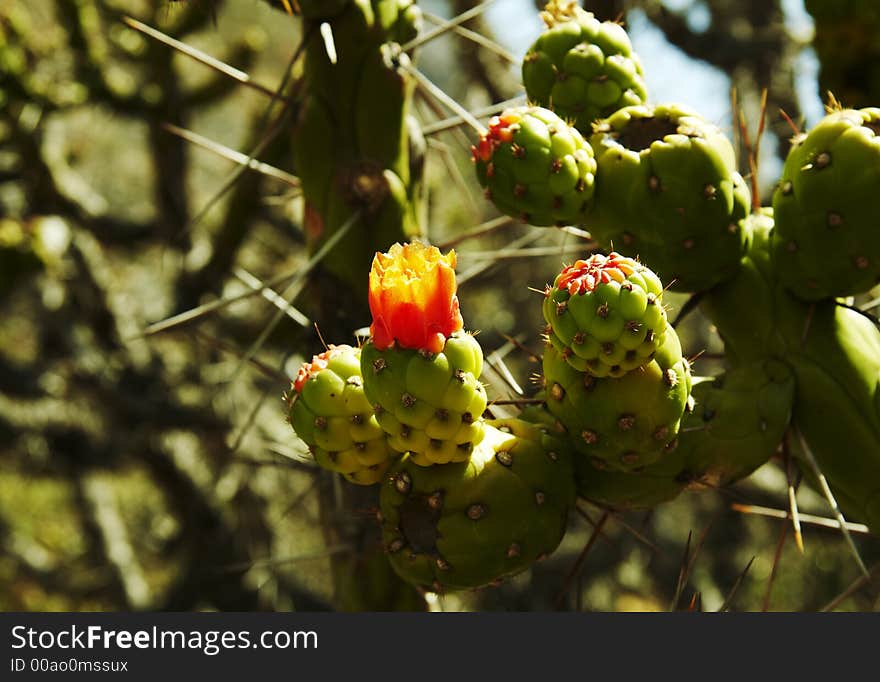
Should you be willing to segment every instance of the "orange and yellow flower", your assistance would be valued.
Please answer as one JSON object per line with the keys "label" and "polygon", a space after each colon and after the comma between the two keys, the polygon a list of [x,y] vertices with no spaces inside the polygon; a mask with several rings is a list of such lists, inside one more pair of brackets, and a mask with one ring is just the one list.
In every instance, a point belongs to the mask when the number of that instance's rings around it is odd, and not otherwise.
{"label": "orange and yellow flower", "polygon": [[463,328],[463,320],[460,313],[455,275],[456,256],[454,250],[444,255],[435,247],[414,242],[403,245],[396,243],[385,253],[377,253],[374,258],[369,278],[369,303],[373,319],[371,331],[373,343],[377,349],[383,350],[396,344],[401,347],[438,353],[442,351],[447,338]]}

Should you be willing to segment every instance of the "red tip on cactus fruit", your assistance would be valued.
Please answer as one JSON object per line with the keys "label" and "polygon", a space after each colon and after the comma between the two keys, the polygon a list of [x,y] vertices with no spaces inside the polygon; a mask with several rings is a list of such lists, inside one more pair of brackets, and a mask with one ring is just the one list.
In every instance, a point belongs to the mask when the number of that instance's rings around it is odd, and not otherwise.
{"label": "red tip on cactus fruit", "polygon": [[601,254],[594,254],[589,259],[576,261],[573,265],[567,266],[561,271],[556,283],[557,288],[561,290],[567,289],[570,295],[582,294],[592,291],[600,284],[615,281],[621,284],[640,267],[637,261],[612,251],[607,257]]}
{"label": "red tip on cactus fruit", "polygon": [[301,366],[293,383],[293,388],[296,393],[301,393],[306,382],[314,375],[327,367],[331,358],[341,353],[352,350],[351,346],[347,345],[333,345],[331,344],[326,351],[313,357],[311,361],[305,363]]}
{"label": "red tip on cactus fruit", "polygon": [[477,146],[472,146],[471,150],[474,161],[489,162],[495,150],[500,144],[512,142],[514,131],[514,127],[520,120],[522,116],[518,113],[511,112],[490,118],[488,131],[482,135]]}
{"label": "red tip on cactus fruit", "polygon": [[445,256],[435,247],[415,242],[403,245],[394,244],[387,253],[376,253],[371,269],[369,283],[369,303],[373,318],[371,332],[374,346],[381,351],[397,343],[401,347],[438,353],[442,351],[447,338],[464,327],[456,291],[455,267],[456,263],[455,251],[451,251]]}

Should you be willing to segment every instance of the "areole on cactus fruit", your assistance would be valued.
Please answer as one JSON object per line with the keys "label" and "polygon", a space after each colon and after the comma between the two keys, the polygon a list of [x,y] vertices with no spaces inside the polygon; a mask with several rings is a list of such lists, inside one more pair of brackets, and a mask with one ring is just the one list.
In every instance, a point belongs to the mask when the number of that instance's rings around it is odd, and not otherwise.
{"label": "areole on cactus fruit", "polygon": [[564,268],[556,278],[552,286],[545,289],[543,315],[550,328],[551,342],[560,349],[563,356],[574,368],[598,376],[620,376],[649,362],[665,339],[667,324],[666,314],[662,304],[663,285],[651,270],[637,261],[614,252],[607,256],[596,254]]}
{"label": "areole on cactus fruit", "polygon": [[785,162],[781,178],[774,193],[773,203],[776,226],[773,236],[773,256],[780,279],[793,294],[808,301],[861,294],[880,282],[880,206],[877,199],[880,186],[880,108],[856,110],[848,109],[830,113],[805,135],[797,138]]}
{"label": "areole on cactus fruit", "polygon": [[590,141],[595,150],[598,167],[593,208],[585,223],[597,241],[629,256],[637,256],[655,271],[671,289],[689,292],[703,292],[732,275],[737,269],[747,246],[748,235],[742,220],[750,210],[750,191],[736,168],[733,146],[721,130],[687,108],[676,105],[626,107],[597,123]]}
{"label": "areole on cactus fruit", "polygon": [[641,64],[623,27],[613,22],[602,22],[570,0],[551,0],[541,15],[548,27],[529,48],[522,65],[523,84],[530,100],[553,111],[563,118],[570,121],[585,135],[590,135],[593,122],[609,115],[620,108],[644,103],[647,95]]}
{"label": "areole on cactus fruit", "polygon": [[596,166],[593,150],[578,130],[570,126],[550,110],[539,107],[528,106],[509,109],[490,120],[488,129],[471,151],[478,179],[487,196],[504,213],[534,225],[542,226],[575,224],[583,221],[593,195]]}
{"label": "areole on cactus fruit", "polygon": [[299,437],[308,445],[318,464],[325,468],[342,474],[353,483],[370,484],[378,482],[390,463],[400,454],[389,446],[386,436],[375,417],[370,402],[365,398],[360,369],[360,350],[346,345],[331,346],[326,351],[313,357],[311,361],[303,364],[292,384],[292,389],[287,398],[289,402],[289,421]]}
{"label": "areole on cactus fruit", "polygon": [[394,569],[406,580],[437,592],[480,587],[524,570],[556,549],[565,532],[568,511],[575,498],[571,459],[564,446],[545,433],[543,427],[517,419],[487,421],[486,436],[466,462],[423,467],[414,464],[411,455],[406,455],[388,471],[380,492],[383,541]]}

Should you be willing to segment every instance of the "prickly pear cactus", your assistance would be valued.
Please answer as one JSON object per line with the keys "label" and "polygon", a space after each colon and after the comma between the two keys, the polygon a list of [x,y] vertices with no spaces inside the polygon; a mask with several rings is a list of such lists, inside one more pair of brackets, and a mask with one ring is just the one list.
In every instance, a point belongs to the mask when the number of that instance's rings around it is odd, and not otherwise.
{"label": "prickly pear cactus", "polygon": [[310,446],[310,450],[320,466],[339,473],[353,483],[368,485],[378,482],[390,464],[400,453],[391,447],[373,412],[372,406],[365,396],[360,368],[360,349],[343,346],[333,346],[301,367],[288,395],[289,420],[298,436]]}
{"label": "prickly pear cactus", "polygon": [[830,113],[805,135],[796,138],[787,158],[773,198],[776,227],[773,236],[773,254],[780,279],[795,295],[808,301],[854,295],[868,290],[880,281],[880,207],[877,202],[877,193],[880,186],[880,108],[857,110],[847,109]]}
{"label": "prickly pear cactus", "polygon": [[591,135],[593,122],[627,106],[643,104],[647,97],[641,62],[633,50],[627,33],[618,23],[598,21],[593,14],[584,10],[571,0],[553,0],[541,14],[547,28],[527,51],[522,63],[522,80],[530,100],[553,111],[566,120],[571,121],[585,135]]}
{"label": "prickly pear cactus", "polygon": [[574,224],[583,221],[593,196],[596,165],[593,150],[580,133],[551,111],[538,107],[519,107],[510,109],[490,120],[489,127],[471,151],[478,179],[486,194],[501,211],[531,224],[541,226]]}
{"label": "prickly pear cactus", "polygon": [[[482,382],[483,352],[476,338],[465,331],[456,288],[456,253],[395,236],[393,245],[375,251],[366,292],[372,317],[369,338],[360,349],[333,347],[301,370],[291,402],[291,422],[321,464],[360,484],[379,481],[383,544],[394,571],[406,581],[436,592],[481,587],[525,570],[559,546],[576,495],[610,510],[650,509],[688,490],[716,489],[744,479],[788,445],[813,481],[817,461],[847,514],[880,527],[880,332],[869,320],[832,299],[867,292],[880,278],[880,239],[873,230],[880,219],[872,192],[880,186],[880,109],[837,110],[794,144],[774,196],[774,208],[751,208],[751,192],[738,172],[732,144],[719,128],[679,104],[647,106],[641,66],[622,27],[600,22],[568,0],[552,0],[544,13],[548,27],[523,59],[523,77],[531,102],[491,118],[471,151],[478,181],[501,212],[537,226],[581,226],[602,249],[565,266],[546,289],[541,311],[547,323],[540,392],[516,418],[496,419]],[[312,48],[299,124],[301,163],[316,156],[336,122],[331,110],[355,111],[360,102],[373,108],[346,130],[304,183],[311,227],[336,229],[353,219],[376,228],[369,238],[412,234],[415,201],[407,154],[408,56],[391,44],[411,38],[417,12],[408,0],[362,0],[301,7],[309,21],[326,21],[345,45],[370,37],[340,63]],[[676,330],[667,322],[663,282],[675,290],[700,294],[693,299],[724,340],[724,371],[715,377],[693,377]],[[372,135],[377,114],[388,115],[390,135]],[[365,90],[342,87],[355,72]],[[346,277],[360,277],[345,255]],[[343,244],[360,253],[365,243]]]}
{"label": "prickly pear cactus", "polygon": [[408,454],[387,473],[380,495],[383,539],[394,569],[407,580],[438,592],[479,587],[520,572],[554,551],[564,535],[568,511],[575,498],[571,461],[566,451],[538,426],[516,419],[487,422],[485,437],[466,462],[424,467],[417,465]]}
{"label": "prickly pear cactus", "polygon": [[575,370],[552,344],[545,345],[543,363],[547,408],[567,428],[570,442],[581,456],[575,458],[576,471],[586,464],[601,470],[633,471],[657,461],[676,448],[681,421],[687,407],[691,384],[690,367],[682,355],[678,338],[673,329],[668,328],[663,344],[649,363],[618,378],[600,378]]}
{"label": "prickly pear cactus", "polygon": [[554,281],[553,286],[545,289],[543,315],[550,328],[551,343],[574,368],[597,377],[609,376],[618,377],[650,362],[665,339],[667,324],[666,314],[661,302],[663,290],[660,280],[650,269],[633,260],[612,252],[608,257],[597,254],[564,268]]}
{"label": "prickly pear cactus", "polygon": [[654,270],[674,291],[703,292],[735,273],[746,248],[748,236],[742,220],[749,212],[751,192],[736,169],[733,146],[722,131],[691,110],[677,105],[625,107],[596,125],[590,142],[595,150],[598,167],[593,210],[585,223],[596,238],[627,256],[637,256]]}

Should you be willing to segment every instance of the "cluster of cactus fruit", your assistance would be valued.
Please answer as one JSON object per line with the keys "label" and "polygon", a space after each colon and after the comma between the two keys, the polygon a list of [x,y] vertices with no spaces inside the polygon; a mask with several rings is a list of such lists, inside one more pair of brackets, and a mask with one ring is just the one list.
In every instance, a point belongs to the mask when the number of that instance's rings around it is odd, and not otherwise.
{"label": "cluster of cactus fruit", "polygon": [[[543,14],[547,27],[523,60],[523,80],[530,103],[494,116],[472,150],[477,179],[500,211],[536,226],[575,225],[589,231],[602,250],[563,268],[545,289],[542,402],[511,419],[492,419],[481,377],[483,354],[476,337],[464,331],[455,285],[455,256],[413,240],[376,254],[369,277],[370,337],[361,347],[333,346],[303,366],[288,396],[291,424],[321,465],[359,484],[379,483],[384,547],[395,570],[406,580],[436,591],[480,587],[521,571],[555,550],[564,535],[568,511],[578,496],[612,509],[646,509],[674,498],[686,488],[723,486],[742,479],[776,455],[783,440],[804,463],[808,481],[824,473],[843,512],[880,529],[880,333],[872,320],[838,299],[865,293],[880,281],[880,203],[880,109],[838,109],[793,142],[770,208],[757,206],[737,169],[732,145],[721,130],[684,106],[648,104],[641,64],[621,25],[599,21],[571,1],[552,0]],[[693,295],[724,341],[727,370],[718,377],[694,377],[662,299],[667,289]]]}

